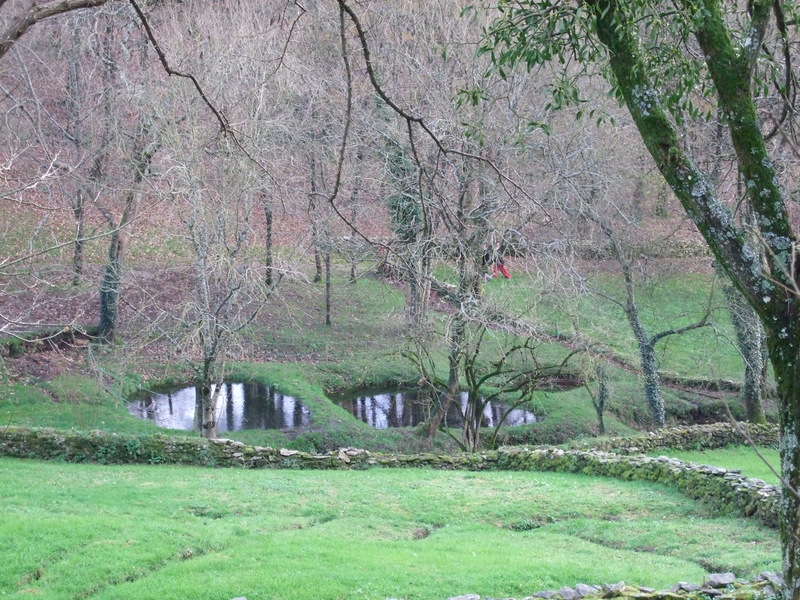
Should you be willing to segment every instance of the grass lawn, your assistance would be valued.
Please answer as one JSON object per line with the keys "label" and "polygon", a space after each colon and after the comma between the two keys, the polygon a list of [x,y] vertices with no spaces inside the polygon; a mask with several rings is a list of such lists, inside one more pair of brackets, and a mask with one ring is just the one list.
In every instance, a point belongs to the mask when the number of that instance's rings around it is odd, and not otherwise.
{"label": "grass lawn", "polygon": [[[778,534],[748,520],[715,516],[710,509],[662,486],[565,474],[396,470],[343,472],[211,470],[160,466],[108,467],[0,459],[0,542],[5,560],[0,562],[0,595],[11,598],[96,599],[226,599],[244,596],[251,600],[443,598],[466,593],[521,598],[539,590],[621,581],[664,589],[681,580],[700,582],[708,572],[731,571],[744,578],[781,567]],[[375,431],[327,401],[325,391],[356,386],[418,381],[418,374],[400,354],[406,343],[402,289],[367,276],[352,285],[336,280],[333,326],[322,325],[321,286],[288,283],[262,319],[245,330],[237,351],[249,361],[228,363],[229,377],[262,381],[302,400],[312,411],[316,430],[292,438],[277,430],[244,432],[231,435],[247,442],[310,449],[352,445],[371,449],[406,450],[431,443],[407,431]],[[153,433],[157,428],[128,414],[123,400],[130,387],[179,373],[166,358],[155,367],[140,357],[127,357],[122,346],[93,348],[80,373],[65,372],[43,380],[3,372],[15,359],[0,362],[0,424]],[[624,316],[591,295],[566,308],[534,294],[538,281],[516,270],[514,279],[487,283],[487,297],[503,309],[559,331],[579,320],[588,334],[634,365],[636,354]],[[729,324],[721,316],[713,327],[659,344],[660,367],[689,376],[741,378],[741,360],[730,343]],[[526,442],[569,439],[594,432],[595,418],[587,390],[580,388],[564,392],[536,392],[530,407],[542,420],[509,436]],[[648,327],[654,330],[693,321],[711,286],[709,277],[686,275],[641,297]],[[610,432],[621,434],[648,420],[640,379],[630,369],[610,369],[612,396],[605,420]],[[669,453],[679,458],[734,468],[769,481],[772,476],[748,449],[702,453]],[[447,339],[435,334],[430,349],[442,374],[447,370]],[[560,360],[568,350],[558,343],[541,343],[542,362]],[[504,338],[500,333],[486,337],[486,361],[495,356]],[[693,404],[665,391],[673,416]],[[447,310],[433,316],[438,334],[446,329]],[[87,373],[90,367],[106,374],[102,381]],[[434,452],[447,445],[435,439]],[[600,283],[613,288],[614,277]]]}
{"label": "grass lawn", "polygon": [[641,482],[624,482],[569,474],[501,472],[446,472],[426,470],[377,470],[345,472],[215,470],[161,466],[108,467],[0,459],[0,537],[5,559],[0,564],[0,595],[11,598],[215,599],[245,596],[250,600],[441,598],[467,593],[498,597],[523,597],[536,591],[581,583],[624,582],[662,588],[680,580],[701,582],[707,572],[731,570],[743,578],[780,567],[778,534],[749,520],[714,517],[707,508],[665,487]]}

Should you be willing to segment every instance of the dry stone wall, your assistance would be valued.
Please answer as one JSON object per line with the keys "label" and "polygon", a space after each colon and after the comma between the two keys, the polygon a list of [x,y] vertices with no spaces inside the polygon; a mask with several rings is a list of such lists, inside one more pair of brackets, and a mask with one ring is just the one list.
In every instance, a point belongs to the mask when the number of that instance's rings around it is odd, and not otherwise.
{"label": "dry stone wall", "polygon": [[704,425],[669,428],[634,436],[599,438],[583,442],[572,442],[569,448],[578,449],[595,449],[613,451],[620,453],[641,453],[666,448],[686,450],[704,450],[752,443],[758,446],[774,446],[778,444],[779,430],[777,424],[752,424],[738,423],[734,425],[726,422]]}
{"label": "dry stone wall", "polygon": [[[777,443],[777,428],[756,425],[742,430],[724,424],[663,431],[656,435],[600,441],[600,448],[568,449],[549,447],[526,448],[512,447],[472,454],[445,455],[427,454],[407,455],[379,454],[347,447],[323,455],[248,445],[232,440],[214,440],[162,435],[142,436],[115,434],[97,431],[85,432],[9,427],[0,428],[0,455],[27,458],[108,464],[157,463],[214,467],[320,469],[414,468],[424,467],[441,469],[545,471],[579,473],[630,480],[647,480],[673,486],[689,497],[705,502],[724,514],[736,513],[757,518],[768,526],[777,527],[780,489],[761,480],[746,478],[738,471],[685,462],[664,456],[651,458],[640,452],[666,446],[707,448],[745,443],[745,436],[762,445]],[[623,452],[613,452],[605,448],[612,448]]]}

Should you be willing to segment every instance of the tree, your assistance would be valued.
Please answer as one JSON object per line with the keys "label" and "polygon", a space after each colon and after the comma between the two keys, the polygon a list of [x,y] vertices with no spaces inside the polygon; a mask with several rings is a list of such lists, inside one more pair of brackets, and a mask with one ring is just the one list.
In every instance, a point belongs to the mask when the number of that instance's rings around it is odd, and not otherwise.
{"label": "tree", "polygon": [[[764,326],[779,399],[783,485],[781,530],[786,598],[800,599],[800,469],[800,299],[798,281],[797,238],[789,212],[788,199],[780,187],[780,151],[770,138],[773,132],[790,138],[795,88],[790,27],[797,23],[796,4],[786,0],[753,0],[746,3],[715,0],[680,0],[672,4],[648,0],[585,0],[546,2],[509,0],[499,2],[500,17],[488,31],[484,47],[501,71],[523,62],[530,69],[553,63],[565,64],[554,87],[556,105],[581,99],[575,74],[599,65],[628,111],[655,164],[706,241],[718,263],[759,316]],[[697,150],[681,142],[681,128],[702,118],[703,109],[718,109],[724,115],[738,170],[745,182],[744,193],[755,218],[751,227],[742,223],[719,197],[709,175],[701,169]],[[762,99],[762,90],[777,89],[777,98]],[[753,247],[753,234],[763,248]]]}
{"label": "tree", "polygon": [[126,191],[124,203],[119,219],[115,219],[108,210],[102,210],[111,230],[107,257],[108,259],[100,288],[100,302],[98,332],[98,338],[106,342],[113,341],[117,329],[119,313],[119,304],[121,293],[123,256],[126,238],[130,228],[137,215],[142,193],[140,189],[148,171],[154,155],[159,147],[159,141],[152,137],[149,123],[143,121],[134,136],[133,145],[132,169],[133,171],[131,188]]}
{"label": "tree", "polygon": [[[107,267],[100,288],[99,338],[110,340],[116,328],[122,281],[122,258],[127,236],[137,216],[143,177],[155,149],[150,139],[153,127],[143,120],[141,85],[147,74],[146,40],[131,19],[132,13],[125,4],[71,12],[59,21],[54,20],[41,25],[39,32],[6,56],[0,86],[14,95],[4,94],[3,102],[8,107],[13,101],[21,118],[9,118],[7,122],[16,139],[11,141],[14,147],[28,139],[25,150],[29,169],[39,162],[50,162],[54,156],[61,167],[49,185],[31,189],[30,196],[47,194],[56,208],[46,208],[54,214],[67,205],[75,223],[71,237],[73,285],[78,287],[84,271],[84,251],[92,241],[101,238],[109,243]],[[59,219],[51,219],[50,236],[59,239]],[[63,84],[57,86],[58,76],[62,76]],[[78,6],[74,2],[60,4]]]}
{"label": "tree", "polygon": [[104,4],[109,0],[58,0],[42,3],[34,3],[25,10],[11,15],[7,15],[8,7],[4,8],[5,0],[0,3],[0,51],[0,60],[10,50],[12,46],[36,24],[53,17],[81,9],[98,7]]}
{"label": "tree", "polygon": [[[200,392],[196,413],[202,436],[215,438],[218,401],[225,401],[222,393],[226,362],[237,341],[237,334],[254,321],[280,280],[275,263],[264,265],[257,226],[262,223],[256,218],[265,210],[268,221],[272,205],[269,197],[274,181],[263,164],[273,150],[273,140],[279,139],[285,102],[274,80],[274,69],[267,61],[281,51],[280,31],[269,28],[267,16],[258,12],[259,3],[240,3],[223,11],[206,3],[198,3],[192,13],[193,23],[190,34],[175,34],[184,27],[182,9],[173,7],[160,16],[158,33],[176,45],[174,51],[190,49],[201,43],[206,51],[195,58],[197,73],[202,73],[203,83],[220,102],[230,107],[227,114],[241,124],[238,135],[247,142],[247,147],[235,136],[219,129],[219,123],[209,119],[205,110],[197,110],[196,89],[183,80],[173,80],[167,89],[151,88],[150,95],[159,95],[153,118],[160,131],[161,152],[155,167],[162,171],[157,188],[183,224],[182,237],[191,258],[194,282],[192,299],[178,309],[171,337],[180,340],[174,351],[188,357],[197,375]],[[259,39],[245,52],[231,40]],[[267,272],[273,277],[270,287],[264,287]]]}
{"label": "tree", "polygon": [[[218,402],[223,386],[226,358],[237,333],[253,320],[263,305],[260,282],[255,273],[256,258],[254,253],[252,220],[257,207],[255,187],[248,188],[247,169],[238,164],[224,140],[206,141],[204,147],[192,153],[190,147],[182,146],[179,135],[173,134],[165,138],[165,147],[175,154],[175,196],[186,231],[185,236],[192,250],[195,282],[195,299],[186,305],[182,327],[187,337],[182,344],[195,361],[192,365],[198,375],[199,395],[196,416],[202,437],[215,438]],[[196,126],[186,135],[191,144],[203,129]]]}
{"label": "tree", "polygon": [[[512,411],[526,404],[547,378],[562,375],[574,354],[570,353],[559,363],[543,363],[540,358],[539,344],[534,338],[506,332],[495,333],[482,322],[467,323],[465,315],[452,320],[450,327],[457,326],[462,329],[457,336],[446,334],[448,341],[458,340],[458,351],[448,357],[450,369],[448,379],[438,377],[435,357],[429,352],[429,345],[417,339],[415,347],[403,353],[419,369],[423,381],[433,389],[436,397],[446,399],[436,408],[435,423],[438,428],[450,408],[451,397],[454,393],[452,377],[454,360],[459,363],[455,373],[463,373],[466,398],[463,409],[461,437],[456,440],[464,451],[476,452],[484,445],[495,448],[502,425]],[[483,443],[481,434],[484,427],[484,412],[491,402],[501,402],[506,406],[496,424],[488,445]],[[455,399],[460,397],[460,390],[455,389]],[[486,350],[496,344],[499,348]]]}
{"label": "tree", "polygon": [[386,200],[389,211],[390,221],[397,243],[395,251],[398,255],[402,277],[409,285],[409,298],[408,309],[409,321],[418,332],[424,332],[427,325],[428,309],[430,298],[430,274],[432,263],[431,251],[432,247],[430,214],[426,207],[426,199],[419,166],[412,157],[412,149],[401,147],[397,140],[387,138],[386,165],[390,191]]}
{"label": "tree", "polygon": [[732,285],[724,285],[724,291],[729,311],[736,335],[738,348],[743,360],[745,369],[741,393],[744,401],[747,420],[752,423],[766,423],[763,406],[763,398],[767,372],[767,360],[764,355],[766,350],[763,327],[754,310],[745,300],[742,294]]}
{"label": "tree", "polygon": [[[614,166],[615,161],[633,162],[630,154],[639,150],[636,145],[625,154],[612,150],[612,146],[625,147],[622,135],[610,135],[625,129],[619,126],[616,132],[609,132],[604,127],[604,146],[594,147],[592,132],[585,125],[572,127],[566,135],[550,135],[549,153],[556,186],[550,205],[554,211],[558,210],[568,220],[561,228],[577,244],[584,243],[596,233],[602,246],[590,250],[612,257],[622,278],[618,290],[586,280],[586,289],[610,302],[624,314],[635,340],[639,355],[639,365],[644,382],[645,396],[650,409],[652,426],[656,428],[664,427],[666,416],[657,359],[657,346],[670,336],[681,335],[709,325],[713,295],[703,307],[686,306],[686,313],[670,318],[661,331],[652,331],[638,298],[647,288],[654,289],[661,281],[650,272],[647,257],[642,257],[642,214],[646,213],[643,198],[643,179],[624,172],[626,166]],[[651,234],[650,243],[667,246],[670,239],[654,239]],[[695,321],[682,326],[672,325],[676,318]]]}

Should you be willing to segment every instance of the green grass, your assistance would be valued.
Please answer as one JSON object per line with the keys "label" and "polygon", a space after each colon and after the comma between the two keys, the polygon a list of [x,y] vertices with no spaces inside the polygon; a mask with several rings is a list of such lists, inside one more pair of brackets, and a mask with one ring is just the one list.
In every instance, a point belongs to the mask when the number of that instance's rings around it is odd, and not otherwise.
{"label": "green grass", "polygon": [[665,450],[650,452],[652,456],[667,455],[684,461],[741,470],[744,476],[760,479],[768,483],[775,485],[779,484],[779,480],[770,468],[770,465],[775,471],[780,472],[780,459],[778,450],[770,448],[759,448],[758,451],[765,460],[766,464],[750,446],[738,446],[704,451]]}
{"label": "green grass", "polygon": [[[709,327],[666,338],[657,345],[660,369],[687,376],[741,380],[743,369],[741,358],[732,342],[735,338],[718,280],[714,276],[699,274],[681,274],[656,278],[637,287],[637,298],[642,320],[650,335],[666,330],[686,326],[699,320],[709,304],[714,308]],[[612,302],[595,293],[571,294],[564,292],[551,294],[552,282],[542,280],[538,274],[521,270],[510,280],[491,280],[486,287],[486,296],[500,306],[506,307],[542,325],[552,333],[573,334],[577,325],[582,334],[605,344],[633,365],[638,364],[638,351],[629,325],[622,310]],[[621,275],[604,273],[587,278],[588,289],[619,299],[623,299]]]}
{"label": "green grass", "polygon": [[124,401],[116,399],[105,392],[96,379],[70,375],[62,375],[37,387],[16,382],[0,382],[0,425],[10,425],[34,427],[49,427],[57,429],[75,429],[84,430],[101,429],[127,433],[154,433],[161,430],[149,422],[132,416],[126,410]]}
{"label": "green grass", "polygon": [[466,593],[497,597],[521,597],[543,589],[586,583],[625,582],[661,588],[680,580],[700,582],[708,571],[733,570],[739,577],[751,577],[761,570],[779,568],[779,536],[749,520],[713,517],[705,507],[659,485],[554,473],[446,472],[423,470],[378,470],[343,472],[209,470],[158,466],[106,467],[0,459],[0,536],[5,558],[0,565],[0,594],[10,598],[218,599],[245,596],[250,600],[441,598]]}
{"label": "green grass", "polygon": [[[0,564],[0,595],[23,598],[229,598],[268,599],[443,598],[468,592],[493,597],[522,597],[539,590],[584,583],[625,582],[664,588],[679,580],[701,581],[706,572],[732,570],[742,577],[780,568],[778,535],[744,519],[717,518],[704,507],[656,485],[543,473],[447,473],[428,471],[305,472],[221,471],[167,467],[102,467],[0,460],[0,541],[8,558]],[[340,264],[335,278],[333,326],[323,325],[322,285],[288,282],[241,342],[245,350],[267,348],[273,357],[259,364],[228,364],[229,378],[255,378],[301,400],[311,408],[316,430],[294,437],[278,431],[238,432],[230,436],[250,443],[310,450],[354,446],[391,451],[448,450],[444,435],[432,443],[407,430],[375,431],[327,401],[324,390],[414,382],[420,376],[401,356],[406,329],[401,288],[369,277],[347,284]],[[102,369],[117,376],[116,381],[69,375],[28,385],[0,376],[0,424],[149,433],[158,428],[128,415],[120,395],[134,381],[181,377],[177,366],[158,368],[118,359],[116,347],[93,352]],[[536,393],[531,408],[545,419],[531,427],[509,429],[506,441],[553,442],[594,433],[595,417],[587,391],[580,388],[566,393]],[[722,317],[719,331],[707,329],[660,346],[661,366],[685,375],[741,377],[741,365]],[[703,299],[711,279],[693,275],[675,278],[642,299],[649,328],[685,323]],[[515,270],[513,279],[488,282],[487,298],[532,320],[564,328],[567,312],[538,291],[539,281]],[[640,381],[633,373],[611,368],[612,400],[605,419],[610,434],[626,434],[630,425],[649,421]],[[628,327],[621,315],[591,296],[575,304],[587,331],[636,363]],[[741,457],[706,453],[695,458],[674,454],[680,458],[742,469],[749,475],[769,479]],[[695,402],[664,390],[672,415],[686,414]],[[431,349],[441,372],[447,368],[446,343],[434,335]],[[558,343],[541,346],[543,361],[559,360],[566,352]],[[487,354],[496,354],[501,335],[487,338]],[[434,324],[441,330],[448,314],[433,313]]]}
{"label": "green grass", "polygon": [[406,330],[402,290],[373,277],[361,277],[354,283],[350,283],[340,264],[332,283],[331,326],[325,325],[324,283],[313,284],[288,280],[281,284],[280,293],[266,309],[270,317],[264,324],[250,327],[247,337],[251,343],[266,344],[282,360],[346,361],[366,355],[398,355]]}

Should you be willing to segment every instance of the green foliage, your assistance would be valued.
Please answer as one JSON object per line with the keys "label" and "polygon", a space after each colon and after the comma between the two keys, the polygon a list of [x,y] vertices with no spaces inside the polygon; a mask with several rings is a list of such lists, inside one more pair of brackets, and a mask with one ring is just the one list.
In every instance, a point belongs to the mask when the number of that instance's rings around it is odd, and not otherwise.
{"label": "green foliage", "polygon": [[[606,49],[597,39],[597,15],[610,16],[616,28],[635,30],[642,48],[640,66],[643,76],[652,82],[651,90],[640,90],[639,102],[657,104],[669,111],[678,122],[686,115],[694,118],[703,114],[710,116],[707,100],[711,92],[701,57],[682,51],[696,24],[706,16],[699,2],[684,2],[680,10],[665,10],[663,4],[652,0],[635,0],[623,2],[589,2],[585,3],[502,0],[498,4],[499,18],[486,30],[479,52],[489,56],[495,72],[505,79],[518,64],[530,71],[549,65],[554,65],[558,73],[550,89],[551,101],[546,108],[556,110],[584,103],[579,88],[582,75],[593,71],[593,65],[605,65],[607,58]],[[600,68],[612,86],[612,92],[623,105],[626,101],[610,69]]]}
{"label": "green foliage", "polygon": [[392,183],[392,190],[386,200],[390,213],[393,229],[401,241],[410,243],[415,240],[422,226],[422,204],[416,174],[417,169],[409,155],[409,150],[402,147],[393,139],[387,137],[388,154],[386,164]]}

